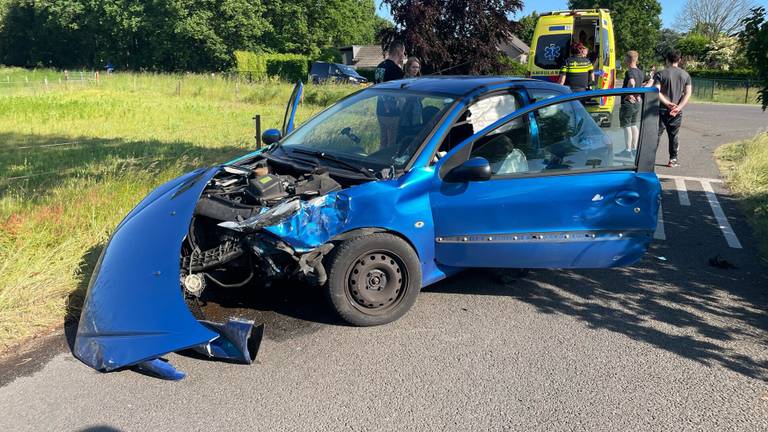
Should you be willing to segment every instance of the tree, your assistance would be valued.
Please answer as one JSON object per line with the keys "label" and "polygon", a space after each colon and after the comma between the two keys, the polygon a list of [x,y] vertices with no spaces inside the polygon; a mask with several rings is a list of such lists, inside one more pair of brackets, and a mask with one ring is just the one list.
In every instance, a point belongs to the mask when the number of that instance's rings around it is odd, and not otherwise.
{"label": "tree", "polygon": [[726,36],[722,34],[708,44],[705,58],[708,67],[726,71],[730,70],[736,61],[739,52],[738,48],[739,44],[738,38],[734,36]]}
{"label": "tree", "polygon": [[479,74],[497,72],[501,70],[499,43],[507,39],[517,31],[520,26],[508,17],[522,9],[522,0],[383,0],[382,3],[389,6],[396,26],[391,29],[385,29],[380,35],[383,48],[397,38],[405,43],[407,52],[417,56],[423,61],[424,72],[428,73],[450,68],[450,74],[463,73]]}
{"label": "tree", "polygon": [[304,54],[314,57],[318,56],[324,49],[354,44],[367,44],[374,43],[377,30],[386,26],[386,21],[376,16],[374,0],[271,0],[266,3],[265,17],[271,24],[271,29],[266,32],[262,39],[263,46],[267,49],[278,52]]}
{"label": "tree", "polygon": [[654,53],[657,61],[663,62],[667,53],[673,49],[675,49],[682,36],[683,35],[672,29],[666,28],[661,30],[658,42],[654,50]]}
{"label": "tree", "polygon": [[710,41],[706,36],[696,33],[691,33],[686,35],[677,42],[676,47],[688,61],[701,62],[706,55]]}
{"label": "tree", "polygon": [[610,10],[614,29],[614,36],[616,40],[617,58],[621,58],[628,50],[634,50],[638,52],[642,63],[648,63],[654,56],[654,50],[659,40],[661,25],[660,15],[661,7],[658,0],[569,0],[569,8],[574,9],[603,8]]}
{"label": "tree", "polygon": [[762,82],[763,87],[759,92],[758,99],[762,104],[762,109],[765,111],[768,106],[768,21],[765,8],[760,7],[751,9],[751,15],[744,19],[744,28],[739,37],[746,49],[746,57],[751,60],[758,77]]}
{"label": "tree", "polygon": [[529,46],[532,44],[533,37],[536,25],[540,16],[535,10],[530,14],[525,16],[519,21],[520,29],[517,34],[517,37],[524,42]]}
{"label": "tree", "polygon": [[703,34],[711,41],[721,34],[733,35],[743,28],[743,21],[750,13],[750,8],[754,8],[754,2],[750,0],[687,0],[677,18],[677,25],[683,32],[694,32]]}

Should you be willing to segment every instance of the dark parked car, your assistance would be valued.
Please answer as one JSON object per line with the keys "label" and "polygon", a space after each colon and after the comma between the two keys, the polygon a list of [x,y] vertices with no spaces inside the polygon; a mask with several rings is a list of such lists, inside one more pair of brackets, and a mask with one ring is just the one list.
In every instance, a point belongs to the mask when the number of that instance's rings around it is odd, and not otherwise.
{"label": "dark parked car", "polygon": [[309,78],[309,82],[316,84],[323,82],[340,83],[367,83],[368,81],[365,77],[361,76],[357,71],[350,66],[336,63],[320,62],[314,62],[310,71]]}

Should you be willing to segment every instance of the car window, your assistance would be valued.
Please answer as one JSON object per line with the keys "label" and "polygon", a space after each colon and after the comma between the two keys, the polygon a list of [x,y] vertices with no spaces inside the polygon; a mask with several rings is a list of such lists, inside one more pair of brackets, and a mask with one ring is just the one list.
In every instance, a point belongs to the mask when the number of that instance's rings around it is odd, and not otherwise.
{"label": "car window", "polygon": [[559,69],[564,63],[569,51],[569,46],[571,38],[571,34],[552,34],[550,35],[544,35],[539,38],[536,45],[536,51],[534,55],[534,64],[539,67],[545,69]]}
{"label": "car window", "polygon": [[407,164],[424,139],[454,100],[450,98],[401,92],[366,90],[341,101],[310,120],[284,139],[280,146],[289,149],[293,147],[325,152],[348,159],[379,166],[400,168]]}
{"label": "car window", "polygon": [[547,99],[562,95],[564,93],[562,92],[550,89],[528,88],[527,91],[532,103],[538,102]]}
{"label": "car window", "polygon": [[610,66],[610,49],[608,32],[605,28],[601,31],[602,35],[602,45],[601,43],[603,62],[603,67]]}
{"label": "car window", "polygon": [[[498,128],[502,133],[491,132],[474,142],[470,157],[483,157],[489,160],[494,176],[520,174],[553,173],[561,171],[587,171],[597,169],[634,167],[636,159],[636,146],[627,133],[624,126],[636,122],[638,139],[642,101],[638,100],[629,108],[622,107],[620,97],[610,96],[617,99],[614,104],[616,110],[606,119],[591,115],[582,103],[591,99],[563,102],[544,107],[532,112],[533,121],[528,115],[523,116],[511,127],[505,125]],[[598,123],[606,125],[610,122],[610,127],[600,127]]]}

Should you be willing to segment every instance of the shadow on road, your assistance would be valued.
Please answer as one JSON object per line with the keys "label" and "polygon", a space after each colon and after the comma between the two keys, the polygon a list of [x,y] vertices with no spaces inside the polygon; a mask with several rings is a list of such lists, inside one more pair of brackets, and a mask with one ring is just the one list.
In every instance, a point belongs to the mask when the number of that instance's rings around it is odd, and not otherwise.
{"label": "shadow on road", "polygon": [[[643,259],[632,267],[612,269],[574,270],[540,270],[506,284],[500,283],[489,271],[470,271],[456,279],[450,279],[425,289],[429,293],[441,293],[510,296],[532,305],[541,313],[574,317],[590,328],[608,330],[706,365],[719,365],[748,377],[763,380],[768,379],[768,361],[755,358],[741,349],[744,341],[761,347],[768,342],[768,316],[765,311],[768,306],[768,280],[752,247],[742,250],[728,248],[714,218],[691,213],[670,216],[666,209],[675,210],[668,202],[678,199],[671,195],[665,202],[665,223],[669,241],[654,243]],[[709,205],[704,193],[688,191],[694,208]],[[718,268],[709,264],[709,257],[719,255],[738,268]],[[725,208],[734,208],[733,198],[718,194],[718,199]]]}

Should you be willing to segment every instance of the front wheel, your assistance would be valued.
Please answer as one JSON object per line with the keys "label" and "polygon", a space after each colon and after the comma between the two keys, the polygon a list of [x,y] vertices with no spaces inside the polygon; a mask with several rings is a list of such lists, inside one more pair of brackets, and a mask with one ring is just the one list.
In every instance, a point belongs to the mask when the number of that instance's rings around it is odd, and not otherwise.
{"label": "front wheel", "polygon": [[378,233],[355,238],[343,242],[335,248],[329,256],[327,267],[329,271],[327,287],[327,295],[333,307],[342,319],[351,324],[359,326],[369,326],[385,324],[396,320],[405,314],[414,304],[421,287],[421,269],[418,257],[408,243],[396,236],[384,233]]}

